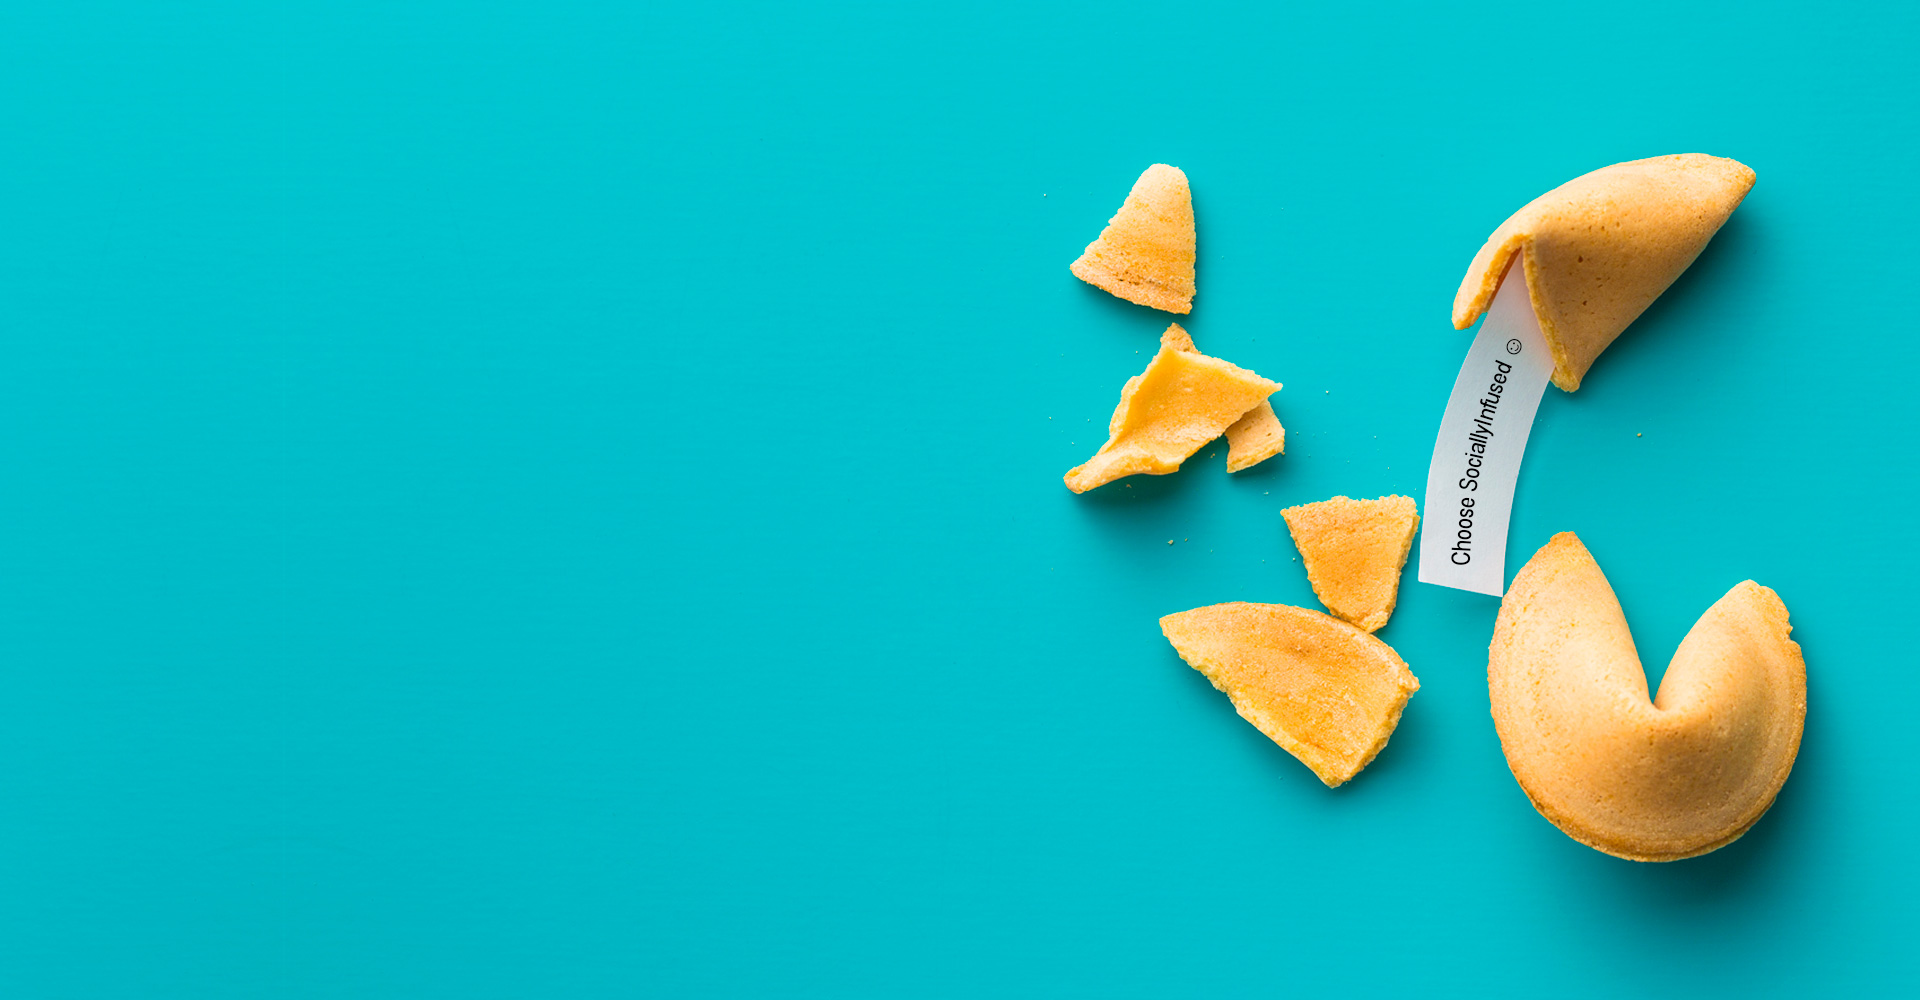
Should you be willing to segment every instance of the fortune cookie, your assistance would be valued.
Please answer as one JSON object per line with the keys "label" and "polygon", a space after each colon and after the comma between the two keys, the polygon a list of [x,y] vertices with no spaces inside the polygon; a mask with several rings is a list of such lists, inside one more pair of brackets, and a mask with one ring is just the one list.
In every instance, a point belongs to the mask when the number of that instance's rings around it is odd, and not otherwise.
{"label": "fortune cookie", "polygon": [[1498,227],[1475,256],[1455,297],[1452,320],[1457,329],[1467,329],[1487,309],[1516,254],[1522,259],[1531,302],[1554,361],[1553,383],[1569,392],[1576,390],[1595,359],[1692,263],[1754,185],[1755,171],[1737,161],[1700,154],[1677,154],[1621,163],[1580,176],[1533,200]]}
{"label": "fortune cookie", "polygon": [[1372,633],[1387,623],[1396,605],[1398,585],[1419,521],[1414,500],[1397,495],[1371,500],[1354,500],[1340,495],[1325,501],[1287,508],[1281,512],[1303,560],[1312,590],[1334,615]]}
{"label": "fortune cookie", "polygon": [[1799,645],[1790,640],[1788,612],[1774,591],[1748,580],[1737,585],[1703,614],[1676,651],[1654,700],[1648,701],[1647,681],[1620,605],[1602,572],[1576,535],[1558,534],[1519,571],[1502,602],[1490,650],[1489,684],[1492,713],[1510,769],[1537,810],[1575,840],[1614,856],[1639,861],[1672,861],[1710,852],[1739,838],[1767,811],[1792,768],[1802,737],[1806,707],[1805,667]]}
{"label": "fortune cookie", "polygon": [[1388,741],[1419,682],[1394,650],[1367,632],[1319,612],[1290,606],[1236,602],[1203,607],[1162,617],[1161,629],[1181,657],[1227,695],[1240,715],[1308,767],[1330,788],[1344,783],[1369,764]]}
{"label": "fortune cookie", "polygon": [[1098,237],[1069,268],[1075,276],[1127,301],[1178,314],[1189,314],[1195,291],[1196,236],[1190,189],[1184,172],[1168,165],[1153,164],[1137,179],[1124,203]]}
{"label": "fortune cookie", "polygon": [[[1159,475],[1173,472],[1197,450],[1243,420],[1281,386],[1250,371],[1199,353],[1187,333],[1175,323],[1162,336],[1162,345],[1143,373],[1128,380],[1110,423],[1110,438],[1089,461],[1069,471],[1064,478],[1069,488],[1078,494],[1125,476],[1140,473]],[[1242,436],[1241,468],[1277,453],[1284,437],[1276,419],[1269,427],[1256,418],[1253,428]],[[1235,441],[1229,438],[1229,466],[1234,462]]]}

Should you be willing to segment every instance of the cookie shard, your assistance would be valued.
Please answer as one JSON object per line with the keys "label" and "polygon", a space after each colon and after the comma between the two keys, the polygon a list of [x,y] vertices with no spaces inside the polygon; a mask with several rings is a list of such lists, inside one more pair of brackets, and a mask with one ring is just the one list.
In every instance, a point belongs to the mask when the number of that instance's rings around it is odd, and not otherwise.
{"label": "cookie shard", "polygon": [[1707,853],[1738,839],[1767,811],[1791,771],[1803,734],[1806,706],[1805,664],[1784,606],[1772,589],[1742,581],[1705,612],[1679,646],[1653,701],[1619,602],[1597,564],[1574,533],[1557,534],[1518,574],[1503,600],[1489,654],[1489,690],[1493,717],[1511,770],[1536,809],[1570,837],[1605,853],[1636,861],[1671,861]]}
{"label": "cookie shard", "polygon": [[1142,374],[1131,378],[1123,389],[1121,400],[1110,421],[1110,438],[1089,461],[1067,472],[1066,485],[1077,494],[1130,474],[1170,474],[1200,448],[1220,435],[1281,385],[1225,361],[1197,353],[1185,331],[1174,323],[1163,336],[1161,347]]}
{"label": "cookie shard", "polygon": [[1486,311],[1515,257],[1521,259],[1534,310],[1554,358],[1553,382],[1565,391],[1575,391],[1597,357],[1688,268],[1754,185],[1755,171],[1736,160],[1700,154],[1677,154],[1615,164],[1578,177],[1536,198],[1500,225],[1476,254],[1457,293],[1452,317],[1455,328],[1464,330]]}
{"label": "cookie shard", "polygon": [[1324,501],[1287,508],[1281,512],[1302,558],[1314,593],[1333,614],[1370,633],[1385,625],[1397,604],[1397,589],[1419,522],[1415,501],[1408,497],[1396,495],[1370,500],[1356,500],[1340,495]]}
{"label": "cookie shard", "polygon": [[[1228,473],[1241,471],[1284,452],[1284,430],[1266,399],[1225,430],[1229,446]],[[1177,324],[1172,324],[1162,336],[1161,345],[1188,352],[1199,353],[1189,334]],[[1117,426],[1118,412],[1110,426],[1110,435]],[[1136,384],[1137,375],[1127,383],[1129,388]]]}
{"label": "cookie shard", "polygon": [[1195,291],[1196,235],[1190,188],[1185,174],[1176,167],[1154,163],[1136,180],[1126,200],[1098,237],[1069,268],[1075,276],[1127,301],[1178,314],[1189,314]]}
{"label": "cookie shard", "polygon": [[1241,471],[1284,452],[1285,432],[1267,399],[1243,416],[1225,431],[1229,447],[1227,467],[1229,473]]}
{"label": "cookie shard", "polygon": [[1160,628],[1182,658],[1228,696],[1240,715],[1308,767],[1330,788],[1344,783],[1368,765],[1386,745],[1419,682],[1394,650],[1372,635],[1320,612],[1290,606],[1233,602],[1163,616]]}

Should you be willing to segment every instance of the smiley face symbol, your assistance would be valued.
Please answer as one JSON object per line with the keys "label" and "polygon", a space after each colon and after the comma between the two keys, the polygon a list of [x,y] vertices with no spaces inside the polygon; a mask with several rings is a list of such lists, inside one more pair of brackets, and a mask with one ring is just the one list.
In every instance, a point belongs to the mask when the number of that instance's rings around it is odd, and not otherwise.
{"label": "smiley face symbol", "polygon": [[1520,353],[1522,349],[1522,343],[1517,339],[1510,339],[1506,345],[1506,350],[1509,355],[1516,355]]}

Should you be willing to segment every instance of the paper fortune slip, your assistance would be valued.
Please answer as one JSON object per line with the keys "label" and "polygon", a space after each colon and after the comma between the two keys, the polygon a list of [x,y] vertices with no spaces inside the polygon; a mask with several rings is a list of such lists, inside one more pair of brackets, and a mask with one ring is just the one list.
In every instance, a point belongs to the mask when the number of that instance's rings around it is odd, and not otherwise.
{"label": "paper fortune slip", "polygon": [[1499,597],[1504,591],[1504,558],[1514,489],[1535,414],[1554,364],[1530,301],[1522,256],[1516,254],[1459,372],[1441,422],[1427,478],[1418,575],[1420,581]]}

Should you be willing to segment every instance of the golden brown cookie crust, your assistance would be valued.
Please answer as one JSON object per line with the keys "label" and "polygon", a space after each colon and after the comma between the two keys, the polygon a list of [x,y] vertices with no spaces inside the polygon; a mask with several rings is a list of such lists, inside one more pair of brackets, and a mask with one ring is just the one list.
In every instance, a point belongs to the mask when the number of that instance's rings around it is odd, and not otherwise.
{"label": "golden brown cookie crust", "polygon": [[[1285,432],[1271,406],[1270,400],[1264,400],[1225,430],[1229,448],[1227,468],[1229,473],[1243,471],[1284,452]],[[1177,324],[1172,324],[1162,337],[1162,346],[1200,354],[1190,335]],[[1133,376],[1123,390],[1123,395],[1130,393],[1137,384],[1139,376]],[[1110,436],[1118,431],[1118,411],[1110,424]]]}
{"label": "golden brown cookie crust", "polygon": [[1646,677],[1617,599],[1596,563],[1574,534],[1559,533],[1520,570],[1502,603],[1488,659],[1491,711],[1511,770],[1536,809],[1572,838],[1608,854],[1637,861],[1673,861],[1713,851],[1741,836],[1767,811],[1790,772],[1801,741],[1806,709],[1805,665],[1784,606],[1773,591],[1748,580],[1736,586],[1703,614],[1674,655],[1655,700],[1648,700]]}
{"label": "golden brown cookie crust", "polygon": [[1241,716],[1311,769],[1329,788],[1342,784],[1368,765],[1387,743],[1419,682],[1396,652],[1372,635],[1320,612],[1289,606],[1235,602],[1204,607],[1162,617],[1161,629],[1183,659],[1228,696]]}
{"label": "golden brown cookie crust", "polygon": [[1371,500],[1356,500],[1340,495],[1324,501],[1287,508],[1281,512],[1302,558],[1314,593],[1333,614],[1372,633],[1386,624],[1397,604],[1397,589],[1419,522],[1416,504],[1410,497],[1395,495]]}
{"label": "golden brown cookie crust", "polygon": [[1487,309],[1514,259],[1522,261],[1533,307],[1555,361],[1552,381],[1565,391],[1575,391],[1597,357],[1693,262],[1754,185],[1755,171],[1734,160],[1701,154],[1675,154],[1617,164],[1578,177],[1533,200],[1498,227],[1475,256],[1455,297],[1452,323],[1465,330]]}
{"label": "golden brown cookie crust", "polygon": [[1131,302],[1178,314],[1190,313],[1195,287],[1196,235],[1190,188],[1185,174],[1176,167],[1154,163],[1137,179],[1125,201],[1099,236],[1069,268],[1076,277]]}
{"label": "golden brown cookie crust", "polygon": [[1243,471],[1284,452],[1285,432],[1271,406],[1270,400],[1262,400],[1260,404],[1226,429],[1229,450],[1227,468],[1229,473]]}
{"label": "golden brown cookie crust", "polygon": [[1166,474],[1177,470],[1188,457],[1228,429],[1282,386],[1230,363],[1198,353],[1189,335],[1174,323],[1162,336],[1162,346],[1141,375],[1130,378],[1123,388],[1121,400],[1110,421],[1110,438],[1089,461],[1071,470],[1065,476],[1066,485],[1077,494],[1131,474]]}

